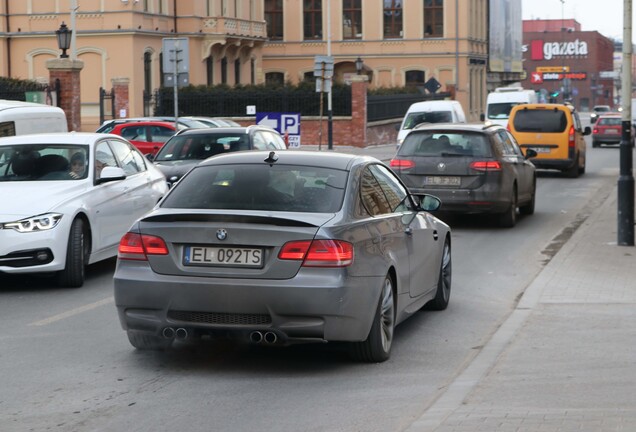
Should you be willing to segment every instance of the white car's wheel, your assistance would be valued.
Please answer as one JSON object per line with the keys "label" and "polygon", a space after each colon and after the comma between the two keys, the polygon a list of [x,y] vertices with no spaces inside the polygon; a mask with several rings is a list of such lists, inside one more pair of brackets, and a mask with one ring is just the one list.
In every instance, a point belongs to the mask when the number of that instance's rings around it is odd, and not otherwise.
{"label": "white car's wheel", "polygon": [[77,218],[73,222],[70,230],[65,265],[65,269],[57,273],[57,282],[60,287],[80,287],[84,284],[88,244],[85,231],[83,219]]}

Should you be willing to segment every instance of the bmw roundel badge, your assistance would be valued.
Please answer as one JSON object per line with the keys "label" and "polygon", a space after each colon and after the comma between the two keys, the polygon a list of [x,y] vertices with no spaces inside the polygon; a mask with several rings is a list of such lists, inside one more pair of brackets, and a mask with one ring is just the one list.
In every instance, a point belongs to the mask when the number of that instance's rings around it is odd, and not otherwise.
{"label": "bmw roundel badge", "polygon": [[226,239],[227,237],[227,231],[224,229],[218,229],[216,233],[216,235],[217,239],[222,241]]}

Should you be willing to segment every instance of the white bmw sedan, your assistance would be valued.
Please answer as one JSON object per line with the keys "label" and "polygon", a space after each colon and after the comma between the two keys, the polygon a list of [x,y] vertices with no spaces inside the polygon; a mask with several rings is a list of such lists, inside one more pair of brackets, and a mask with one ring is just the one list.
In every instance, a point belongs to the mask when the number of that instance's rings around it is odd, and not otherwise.
{"label": "white bmw sedan", "polygon": [[115,256],[120,240],[134,221],[152,209],[168,191],[165,176],[129,142],[115,135],[70,132],[51,134],[25,135],[0,139],[0,259],[0,272],[16,274],[25,273],[54,273],[59,286],[78,287],[84,283],[86,265]]}

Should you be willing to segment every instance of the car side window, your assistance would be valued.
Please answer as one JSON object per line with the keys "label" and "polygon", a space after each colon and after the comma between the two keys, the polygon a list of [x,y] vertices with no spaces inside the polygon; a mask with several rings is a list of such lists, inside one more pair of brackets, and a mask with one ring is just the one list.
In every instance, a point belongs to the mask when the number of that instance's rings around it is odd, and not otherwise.
{"label": "car side window", "polygon": [[498,137],[497,142],[500,143],[502,150],[504,155],[519,155],[515,150],[513,143],[511,141],[509,136],[505,130],[501,130],[497,132]]}
{"label": "car side window", "polygon": [[412,210],[411,204],[408,198],[408,193],[394,174],[385,167],[380,165],[370,165],[369,169],[376,179],[389,204],[390,212],[402,212]]}
{"label": "car side window", "polygon": [[572,115],[574,127],[576,131],[582,131],[582,126],[577,112],[573,112]]}
{"label": "car side window", "polygon": [[514,149],[515,154],[519,156],[524,157],[524,154],[513,135],[509,132],[508,131],[504,131],[505,134],[509,142],[510,142]]}
{"label": "car side window", "polygon": [[143,142],[147,142],[146,134],[146,130],[145,126],[129,126],[121,128],[121,136],[129,140],[139,141]]}
{"label": "car side window", "polygon": [[265,138],[261,132],[256,132],[253,134],[252,143],[252,148],[255,150],[266,150],[267,148],[267,142]]}
{"label": "car side window", "polygon": [[175,134],[175,131],[169,128],[162,126],[150,126],[151,132],[152,142],[158,142],[165,143],[169,138]]}
{"label": "car side window", "polygon": [[114,167],[118,166],[114,155],[110,147],[106,141],[101,141],[96,147],[94,160],[95,178],[96,180],[100,178],[102,169],[108,166]]}
{"label": "car side window", "polygon": [[263,132],[264,135],[267,141],[267,149],[270,150],[282,149],[286,149],[286,146],[283,139],[277,134],[272,132]]}
{"label": "car side window", "polygon": [[127,144],[123,142],[114,140],[110,142],[115,154],[120,162],[123,169],[127,176],[130,175],[136,174],[142,171],[142,170],[138,164],[138,161],[135,157],[135,151]]}

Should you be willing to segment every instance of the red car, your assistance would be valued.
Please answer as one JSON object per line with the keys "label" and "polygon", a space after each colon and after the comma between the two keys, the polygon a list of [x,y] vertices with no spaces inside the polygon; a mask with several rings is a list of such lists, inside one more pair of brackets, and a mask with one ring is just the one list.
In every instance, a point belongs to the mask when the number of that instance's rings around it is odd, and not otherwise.
{"label": "red car", "polygon": [[161,121],[137,121],[133,122],[121,123],[113,127],[109,132],[110,133],[124,137],[139,149],[144,154],[156,154],[158,150],[162,147],[167,140],[176,133],[176,131],[174,123]]}
{"label": "red car", "polygon": [[[609,113],[605,114],[601,114],[594,125],[592,132],[592,147],[598,147],[602,144],[620,144],[622,133],[622,115],[619,113]],[[631,145],[634,146],[634,138],[635,131],[632,126],[631,137]]]}

